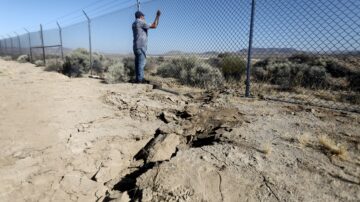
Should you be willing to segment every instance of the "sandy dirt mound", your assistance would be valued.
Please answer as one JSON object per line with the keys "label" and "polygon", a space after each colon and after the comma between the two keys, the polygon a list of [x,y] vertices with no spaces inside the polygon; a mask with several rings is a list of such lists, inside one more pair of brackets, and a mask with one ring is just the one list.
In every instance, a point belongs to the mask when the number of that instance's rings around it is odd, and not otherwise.
{"label": "sandy dirt mound", "polygon": [[360,118],[358,114],[272,102],[240,98],[235,91],[227,90],[177,95],[154,89],[149,85],[137,85],[129,84],[107,85],[92,79],[70,79],[59,74],[46,72],[29,64],[0,61],[0,182],[0,201],[209,201],[358,201],[360,197]]}

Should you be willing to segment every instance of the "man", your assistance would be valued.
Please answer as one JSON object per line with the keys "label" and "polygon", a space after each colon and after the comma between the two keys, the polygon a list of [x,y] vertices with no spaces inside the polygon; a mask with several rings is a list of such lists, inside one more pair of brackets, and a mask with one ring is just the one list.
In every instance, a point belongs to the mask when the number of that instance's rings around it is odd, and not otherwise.
{"label": "man", "polygon": [[133,41],[133,49],[135,56],[136,83],[147,83],[144,79],[144,68],[146,64],[146,56],[148,36],[148,30],[151,29],[156,29],[158,25],[161,12],[158,10],[156,14],[156,17],[154,22],[150,25],[145,23],[145,16],[142,12],[138,11],[134,14],[136,19],[132,26],[134,40]]}

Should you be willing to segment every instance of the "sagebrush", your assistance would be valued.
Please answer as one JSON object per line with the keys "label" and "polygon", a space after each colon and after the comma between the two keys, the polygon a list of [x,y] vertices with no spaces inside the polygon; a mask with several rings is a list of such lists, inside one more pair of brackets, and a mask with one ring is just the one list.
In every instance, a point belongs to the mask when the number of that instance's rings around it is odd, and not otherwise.
{"label": "sagebrush", "polygon": [[221,58],[219,62],[220,67],[224,77],[227,81],[240,81],[246,71],[246,63],[244,59],[239,56],[235,55],[225,54],[226,55],[222,54],[224,55],[219,55],[219,58]]}
{"label": "sagebrush", "polygon": [[30,59],[28,55],[21,55],[17,58],[17,62],[22,63],[26,63],[30,61]]}
{"label": "sagebrush", "polygon": [[201,61],[194,57],[189,58],[185,58],[173,59],[166,63],[160,66],[157,71],[157,74],[161,76],[166,78],[170,77],[176,79],[182,84],[203,88],[208,88],[217,87],[221,86],[224,80],[221,71],[217,68],[215,68],[206,63]]}
{"label": "sagebrush", "polygon": [[303,54],[298,54],[287,58],[269,58],[256,62],[254,66],[253,76],[259,81],[278,85],[284,88],[291,89],[295,87],[303,87],[313,89],[353,90],[359,91],[360,70],[358,60],[351,60],[349,61],[344,59],[327,56],[322,57],[318,56]]}
{"label": "sagebrush", "polygon": [[46,71],[61,72],[63,68],[63,62],[61,60],[55,59],[49,59],[48,61],[47,59],[46,65],[44,69]]}
{"label": "sagebrush", "polygon": [[[66,75],[74,77],[77,77],[90,73],[91,68],[90,67],[90,63],[89,52],[85,49],[80,48],[73,51],[67,56],[66,55],[65,60],[62,72]],[[113,61],[107,57],[101,54],[97,53],[93,53],[92,57],[93,63],[92,70],[94,74],[102,74],[107,71],[107,69],[111,64],[112,66]]]}
{"label": "sagebrush", "polygon": [[36,67],[40,67],[45,65],[44,64],[43,60],[36,60],[34,63]]}
{"label": "sagebrush", "polygon": [[108,70],[105,74],[105,81],[110,84],[125,82],[128,82],[130,79],[130,70],[127,68],[125,68],[123,63],[119,61],[109,66]]}

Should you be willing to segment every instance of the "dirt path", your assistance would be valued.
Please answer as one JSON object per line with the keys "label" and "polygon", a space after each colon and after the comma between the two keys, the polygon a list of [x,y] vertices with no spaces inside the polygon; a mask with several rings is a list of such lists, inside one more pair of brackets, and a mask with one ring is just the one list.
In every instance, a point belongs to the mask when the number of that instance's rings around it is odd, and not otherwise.
{"label": "dirt path", "polygon": [[153,89],[148,85],[119,84],[115,85],[105,85],[96,80],[86,78],[70,79],[60,74],[46,72],[30,64],[0,61],[0,201],[130,201],[224,201],[359,201],[360,194],[360,115],[356,114],[288,104],[240,98],[238,92],[227,89],[217,92],[196,93],[185,96],[179,96]]}

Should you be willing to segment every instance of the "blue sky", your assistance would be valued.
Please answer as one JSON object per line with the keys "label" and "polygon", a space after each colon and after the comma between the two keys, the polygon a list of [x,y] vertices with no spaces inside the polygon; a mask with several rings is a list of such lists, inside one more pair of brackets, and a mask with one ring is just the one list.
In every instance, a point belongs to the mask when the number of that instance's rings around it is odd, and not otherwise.
{"label": "blue sky", "polygon": [[[44,23],[44,36],[46,45],[53,45],[59,43],[57,30],[55,30],[57,19],[63,27],[63,38],[64,46],[69,48],[88,47],[87,25],[81,12],[81,7],[88,12],[92,20],[93,49],[97,51],[116,53],[132,53],[132,41],[131,24],[134,20],[133,14],[136,10],[135,0],[71,0],[0,0],[2,7],[0,17],[7,20],[0,21],[0,35],[13,34],[14,29],[20,33],[24,33],[21,27],[26,27],[33,31],[37,30],[40,23]],[[254,47],[274,48],[293,48],[298,50],[319,51],[351,51],[360,49],[360,0],[257,0],[254,41]],[[163,11],[158,30],[150,30],[149,37],[149,52],[155,54],[175,50],[190,52],[221,51],[236,51],[247,48],[248,40],[250,9],[250,0],[151,0],[141,5],[141,9],[146,15],[147,22],[151,23],[154,18],[157,8]],[[32,45],[40,45],[39,33],[32,33]],[[21,41],[26,44],[27,36],[22,36]]]}

